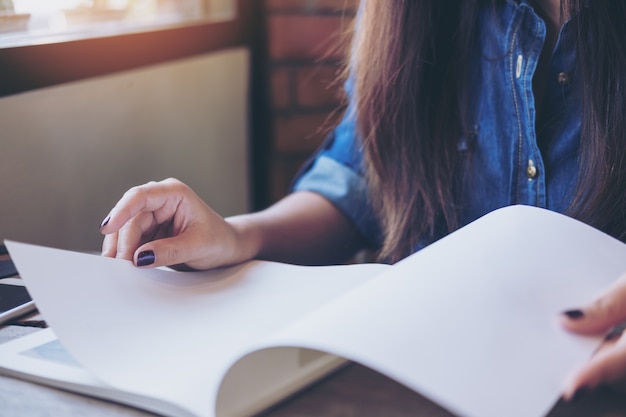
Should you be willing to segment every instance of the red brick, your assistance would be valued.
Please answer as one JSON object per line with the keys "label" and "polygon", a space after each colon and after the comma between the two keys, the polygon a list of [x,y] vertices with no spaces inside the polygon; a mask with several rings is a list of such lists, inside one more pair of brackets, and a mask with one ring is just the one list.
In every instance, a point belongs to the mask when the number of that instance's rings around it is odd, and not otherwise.
{"label": "red brick", "polygon": [[342,102],[343,84],[339,79],[340,67],[336,66],[312,66],[298,69],[296,75],[296,96],[298,105],[302,107],[322,107],[326,106],[337,105]]}
{"label": "red brick", "polygon": [[269,47],[270,58],[277,60],[305,60],[342,59],[345,55],[350,25],[348,19],[338,16],[307,16],[275,15],[268,17]]}
{"label": "red brick", "polygon": [[277,109],[286,109],[292,105],[291,79],[292,75],[292,70],[287,68],[277,68],[272,70],[271,77],[271,90],[270,94],[271,96],[273,107]]}
{"label": "red brick", "polygon": [[270,11],[291,12],[311,13],[318,12],[341,12],[354,13],[358,7],[359,0],[266,0],[266,9]]}
{"label": "red brick", "polygon": [[332,117],[326,112],[321,113],[292,115],[290,116],[277,116],[274,120],[274,148],[277,152],[284,153],[309,153],[315,150],[320,145],[327,134],[333,128]]}

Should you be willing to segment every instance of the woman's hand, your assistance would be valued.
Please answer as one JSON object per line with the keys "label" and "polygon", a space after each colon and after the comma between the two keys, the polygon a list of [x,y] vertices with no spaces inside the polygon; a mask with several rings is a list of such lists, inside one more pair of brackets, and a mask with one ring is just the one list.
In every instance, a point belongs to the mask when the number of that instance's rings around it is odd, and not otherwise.
{"label": "woman's hand", "polygon": [[209,207],[186,185],[176,179],[168,179],[160,182],[152,182],[132,188],[126,192],[102,223],[101,232],[105,235],[102,251],[103,256],[113,257],[131,260],[138,266],[178,266],[196,269],[206,269],[241,262],[254,256],[253,252],[248,254],[242,243],[241,232],[221,217]]}
{"label": "woman's hand", "polygon": [[579,309],[570,310],[563,313],[561,319],[562,325],[570,331],[580,334],[594,335],[605,334],[605,341],[589,361],[580,368],[567,383],[564,393],[564,398],[569,400],[581,393],[592,389],[602,384],[613,384],[626,378],[626,335],[622,334],[620,329],[615,327],[626,321],[626,274],[607,289],[607,291],[592,303]]}

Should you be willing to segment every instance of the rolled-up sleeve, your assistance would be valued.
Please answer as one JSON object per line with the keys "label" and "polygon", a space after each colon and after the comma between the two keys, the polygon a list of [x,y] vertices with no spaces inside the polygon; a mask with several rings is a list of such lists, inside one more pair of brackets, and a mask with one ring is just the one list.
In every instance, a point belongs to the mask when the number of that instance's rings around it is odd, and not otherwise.
{"label": "rolled-up sleeve", "polygon": [[[327,199],[350,219],[371,248],[377,248],[381,242],[380,228],[370,202],[368,189],[364,174],[363,153],[361,143],[356,133],[354,113],[350,104],[342,120],[332,132],[313,158],[306,163],[294,181],[292,191],[310,191],[319,194]],[[350,90],[348,81],[345,89]]]}

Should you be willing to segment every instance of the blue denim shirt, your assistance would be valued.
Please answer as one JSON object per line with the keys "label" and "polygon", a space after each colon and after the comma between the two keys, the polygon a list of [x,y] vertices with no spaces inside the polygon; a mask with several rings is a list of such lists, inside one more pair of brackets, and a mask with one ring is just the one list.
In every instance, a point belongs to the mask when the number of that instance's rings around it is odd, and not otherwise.
{"label": "blue denim shirt", "polygon": [[[546,25],[526,0],[507,0],[500,3],[496,12],[496,23],[490,9],[481,16],[479,43],[482,52],[476,54],[475,67],[476,80],[472,84],[473,131],[458,139],[458,152],[469,152],[465,171],[463,205],[460,221],[464,225],[495,209],[512,204],[532,205],[562,212],[569,206],[577,179],[580,132],[580,109],[570,93],[572,83],[576,82],[574,72],[574,50],[565,50],[564,41],[572,29],[567,22],[561,29],[551,59],[548,78],[542,100],[542,117],[540,123],[536,123],[536,102],[533,92],[533,77],[546,36]],[[369,202],[367,186],[364,179],[363,156],[359,139],[355,132],[355,124],[350,99],[346,115],[314,158],[295,181],[293,189],[314,191],[327,198],[350,219],[372,247],[380,245],[380,227]],[[431,242],[415,242],[416,251]],[[350,98],[351,83],[349,79],[345,88]]]}

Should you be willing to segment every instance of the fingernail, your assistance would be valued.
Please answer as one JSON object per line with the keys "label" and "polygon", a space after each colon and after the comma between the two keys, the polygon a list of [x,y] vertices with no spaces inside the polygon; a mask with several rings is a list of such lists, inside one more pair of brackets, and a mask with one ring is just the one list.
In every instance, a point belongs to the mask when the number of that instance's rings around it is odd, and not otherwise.
{"label": "fingernail", "polygon": [[137,257],[137,266],[141,267],[142,266],[147,266],[153,264],[155,261],[155,255],[153,251],[151,250],[147,250],[139,253]]}
{"label": "fingernail", "polygon": [[621,328],[613,328],[608,332],[604,338],[605,343],[606,342],[613,341],[619,339],[622,335],[625,329]]}
{"label": "fingernail", "polygon": [[622,333],[610,331],[603,339],[604,342],[608,342],[616,340],[620,338]]}
{"label": "fingernail", "polygon": [[100,225],[100,228],[102,228],[106,226],[109,222],[111,217],[109,216],[107,216],[102,222]]}
{"label": "fingernail", "polygon": [[582,386],[575,391],[570,400],[571,401],[575,401],[579,400],[583,397],[588,393],[590,392],[590,388],[587,386]]}
{"label": "fingernail", "polygon": [[563,312],[562,314],[566,315],[569,318],[575,320],[579,319],[584,317],[584,313],[582,310],[576,309],[574,310],[568,310]]}

